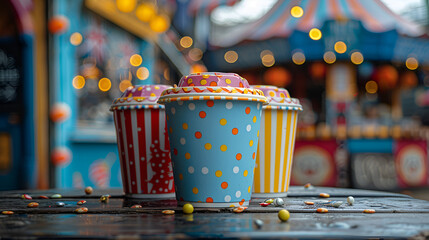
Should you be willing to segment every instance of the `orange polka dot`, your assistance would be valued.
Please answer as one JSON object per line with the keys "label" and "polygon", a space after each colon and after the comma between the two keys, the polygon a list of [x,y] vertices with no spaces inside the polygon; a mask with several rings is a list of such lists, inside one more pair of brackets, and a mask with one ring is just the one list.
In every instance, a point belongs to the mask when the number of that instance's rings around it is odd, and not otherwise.
{"label": "orange polka dot", "polygon": [[250,107],[246,107],[245,112],[246,114],[250,114]]}
{"label": "orange polka dot", "polygon": [[255,159],[255,153],[256,155],[255,151],[252,156],[253,159]]}
{"label": "orange polka dot", "polygon": [[183,180],[183,175],[181,174],[179,174],[179,179],[182,180]]}
{"label": "orange polka dot", "polygon": [[208,107],[213,107],[214,105],[214,101],[212,100],[208,100],[206,104],[207,104]]}
{"label": "orange polka dot", "polygon": [[200,118],[205,118],[206,117],[206,113],[203,111],[202,110],[199,114]]}
{"label": "orange polka dot", "polygon": [[198,140],[199,139],[202,137],[202,133],[198,131],[196,133],[195,131],[195,136]]}
{"label": "orange polka dot", "polygon": [[211,83],[210,81],[210,86],[217,86],[217,82],[212,81]]}
{"label": "orange polka dot", "polygon": [[239,152],[236,156],[237,161],[238,160],[241,160],[242,158],[242,154],[240,153]]}
{"label": "orange polka dot", "polygon": [[238,133],[238,129],[237,128],[233,128],[232,130],[232,134],[235,135],[239,134]]}
{"label": "orange polka dot", "polygon": [[206,200],[207,203],[213,203],[213,199],[210,197],[209,196]]}
{"label": "orange polka dot", "polygon": [[239,205],[243,205],[245,203],[240,201],[239,204]]}
{"label": "orange polka dot", "polygon": [[221,185],[222,188],[225,189],[228,187],[228,183],[226,182],[222,182]]}
{"label": "orange polka dot", "polygon": [[189,84],[189,86],[196,86],[194,85],[196,84],[193,83]]}
{"label": "orange polka dot", "polygon": [[194,187],[192,190],[194,194],[198,194],[199,191],[198,188]]}
{"label": "orange polka dot", "polygon": [[239,84],[240,89],[241,88],[243,88],[244,87],[241,81]]}
{"label": "orange polka dot", "polygon": [[171,134],[173,130],[173,129],[170,127],[169,130]]}

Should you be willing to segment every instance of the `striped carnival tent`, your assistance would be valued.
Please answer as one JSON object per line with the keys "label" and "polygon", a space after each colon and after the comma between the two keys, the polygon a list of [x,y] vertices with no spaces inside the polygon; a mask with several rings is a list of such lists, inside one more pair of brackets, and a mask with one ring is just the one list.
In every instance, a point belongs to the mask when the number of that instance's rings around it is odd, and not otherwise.
{"label": "striped carnival tent", "polygon": [[[275,53],[276,61],[286,62],[291,61],[291,54],[298,51],[303,53],[307,60],[318,60],[323,59],[323,54],[327,51],[333,51],[335,42],[342,41],[347,44],[347,53],[338,55],[336,59],[349,58],[351,52],[358,50],[364,55],[366,60],[376,60],[403,61],[411,54],[423,63],[429,62],[429,49],[423,26],[406,20],[393,12],[379,0],[294,0],[288,1],[278,0],[265,15],[255,21],[234,26],[211,24],[211,34],[209,38],[209,43],[212,51],[204,57],[209,66],[218,69],[228,70],[232,69],[253,67],[260,63],[259,54],[261,50],[268,49]],[[240,57],[235,64],[229,64],[222,61],[224,53],[229,50],[236,51]],[[321,29],[322,39],[318,41],[312,40],[309,36],[309,31],[314,28]],[[296,5],[302,8],[304,14],[300,17],[293,17],[290,10]]]}
{"label": "striped carnival tent", "polygon": [[189,13],[193,15],[197,15],[197,13],[200,13],[209,14],[216,8],[223,5],[231,6],[237,3],[240,0],[191,0],[189,3],[189,8],[188,6]]}

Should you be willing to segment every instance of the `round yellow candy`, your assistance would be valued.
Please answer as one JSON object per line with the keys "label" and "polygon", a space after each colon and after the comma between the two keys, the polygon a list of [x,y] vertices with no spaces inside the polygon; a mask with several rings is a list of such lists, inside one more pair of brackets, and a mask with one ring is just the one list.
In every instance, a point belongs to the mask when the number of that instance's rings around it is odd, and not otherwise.
{"label": "round yellow candy", "polygon": [[185,214],[189,214],[193,213],[194,209],[194,207],[190,204],[188,203],[183,206],[183,211]]}
{"label": "round yellow candy", "polygon": [[290,214],[288,210],[284,209],[283,209],[279,211],[278,214],[278,218],[283,222],[289,221],[287,220],[290,218]]}

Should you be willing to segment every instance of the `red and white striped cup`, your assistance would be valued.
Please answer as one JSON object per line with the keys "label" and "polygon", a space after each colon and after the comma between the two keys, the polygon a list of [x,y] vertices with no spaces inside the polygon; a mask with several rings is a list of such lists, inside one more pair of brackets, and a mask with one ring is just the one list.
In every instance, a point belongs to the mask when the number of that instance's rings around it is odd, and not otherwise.
{"label": "red and white striped cup", "polygon": [[170,154],[169,139],[166,130],[165,107],[156,103],[162,91],[171,87],[167,85],[138,85],[130,87],[123,93],[121,97],[114,100],[111,109],[113,111],[115,124],[122,177],[124,191],[127,197],[138,198],[166,198],[175,196],[174,182]]}

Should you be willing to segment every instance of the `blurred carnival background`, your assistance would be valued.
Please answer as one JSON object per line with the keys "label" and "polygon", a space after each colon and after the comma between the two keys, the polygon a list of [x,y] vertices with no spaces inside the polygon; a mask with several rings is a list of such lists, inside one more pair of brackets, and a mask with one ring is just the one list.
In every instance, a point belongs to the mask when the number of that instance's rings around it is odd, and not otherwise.
{"label": "blurred carnival background", "polygon": [[131,85],[160,83],[174,85],[184,74],[207,71],[235,72],[246,78],[250,84],[267,84],[287,88],[293,97],[299,98],[305,111],[299,116],[297,139],[291,184],[302,185],[308,182],[318,186],[332,186],[397,191],[424,195],[429,184],[428,165],[429,115],[429,74],[428,1],[374,0],[98,0],[3,0],[0,17],[0,190],[20,189],[79,188],[90,186],[98,188],[121,187],[121,176],[112,114],[108,111],[112,101]]}

